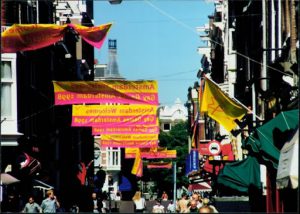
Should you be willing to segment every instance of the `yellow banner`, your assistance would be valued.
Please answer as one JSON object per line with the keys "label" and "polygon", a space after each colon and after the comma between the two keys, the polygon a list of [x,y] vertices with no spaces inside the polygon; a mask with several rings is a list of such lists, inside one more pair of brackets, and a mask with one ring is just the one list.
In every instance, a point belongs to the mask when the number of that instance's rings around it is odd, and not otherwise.
{"label": "yellow banner", "polygon": [[133,116],[152,115],[156,115],[157,113],[157,108],[156,106],[144,105],[73,105],[72,108],[72,116]]}

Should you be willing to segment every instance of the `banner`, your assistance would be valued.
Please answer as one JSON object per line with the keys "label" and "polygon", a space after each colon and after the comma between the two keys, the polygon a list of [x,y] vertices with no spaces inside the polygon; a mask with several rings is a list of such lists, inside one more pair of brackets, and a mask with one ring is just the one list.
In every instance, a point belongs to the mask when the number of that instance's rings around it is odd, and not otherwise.
{"label": "banner", "polygon": [[114,80],[107,80],[103,81],[76,81],[72,82],[62,81],[58,82],[53,80],[55,99],[55,105],[78,104],[86,103],[87,104],[99,103],[100,104],[112,103],[129,104],[141,104],[158,105],[158,88],[157,81],[136,81]]}
{"label": "banner", "polygon": [[147,166],[148,169],[160,168],[171,169],[172,167],[172,163],[170,162],[171,163],[159,162],[151,162],[153,163],[148,163]]}
{"label": "banner", "polygon": [[65,33],[68,28],[75,28],[85,41],[97,48],[101,47],[106,36],[112,24],[108,23],[109,24],[104,24],[97,27],[86,27],[78,25],[70,24],[65,25],[45,24],[15,24],[10,27],[4,31],[1,35],[1,53],[14,53],[20,51],[26,51],[35,50],[41,48],[46,47],[55,43],[62,39]]}
{"label": "banner", "polygon": [[156,125],[142,126],[144,125],[137,125],[135,126],[104,126],[92,127],[92,135],[112,134],[159,134],[160,131],[158,126]]}
{"label": "banner", "polygon": [[140,150],[139,152],[138,150],[137,155],[134,162],[131,173],[137,176],[138,177],[142,177],[143,171],[143,163],[142,159],[140,155]]}
{"label": "banner", "polygon": [[157,140],[149,141],[127,141],[123,142],[117,141],[105,140],[101,140],[100,145],[102,147],[110,147],[127,148],[149,148],[156,147],[158,146],[158,142]]}
{"label": "banner", "polygon": [[235,120],[241,120],[247,112],[247,109],[241,105],[237,103],[228,96],[214,83],[210,79],[206,78],[203,96],[201,100],[200,111],[203,112],[207,112],[209,117],[215,120],[223,126],[227,131],[231,131],[233,129],[237,126]]}
{"label": "banner", "polygon": [[125,147],[145,148],[156,147],[158,143],[158,135],[156,134],[151,134],[135,135],[131,134],[133,135],[101,135],[101,139],[100,141],[101,147],[116,147],[127,148]]}
{"label": "banner", "polygon": [[189,173],[193,171],[197,171],[199,168],[199,154],[197,150],[196,149],[192,149],[187,157],[186,162],[186,168],[185,172],[187,176]]}
{"label": "banner", "polygon": [[[153,149],[151,148],[147,148],[143,149],[140,149],[141,155],[142,158],[151,159],[155,159],[172,158],[176,158],[177,156],[177,151],[175,150],[168,150],[165,148],[158,148],[157,151],[153,151]],[[135,158],[138,149],[136,148],[125,148],[125,158],[127,159],[131,158]]]}
{"label": "banner", "polygon": [[81,127],[88,126],[92,127],[95,126],[119,126],[148,125],[157,125],[157,119],[156,114],[157,108],[156,106],[142,105],[72,105],[72,126],[77,126]]}

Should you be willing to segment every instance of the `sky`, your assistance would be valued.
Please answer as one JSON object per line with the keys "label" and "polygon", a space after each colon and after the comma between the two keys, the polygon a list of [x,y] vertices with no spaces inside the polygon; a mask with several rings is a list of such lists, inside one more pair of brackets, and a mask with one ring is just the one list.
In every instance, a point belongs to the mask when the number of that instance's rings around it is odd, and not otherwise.
{"label": "sky", "polygon": [[117,5],[111,5],[108,1],[98,0],[94,0],[94,24],[99,25],[112,22],[113,24],[101,49],[95,49],[95,57],[100,64],[108,64],[108,39],[117,39],[117,57],[119,72],[121,76],[128,80],[156,80],[158,83],[159,104],[171,106],[178,97],[184,104],[187,100],[188,87],[193,86],[197,79],[196,75],[201,66],[201,55],[197,52],[197,48],[206,44],[200,40],[199,34],[196,31],[196,27],[203,26],[208,22],[208,15],[212,15],[214,11],[214,6],[213,1],[209,0],[123,0],[121,4]]}

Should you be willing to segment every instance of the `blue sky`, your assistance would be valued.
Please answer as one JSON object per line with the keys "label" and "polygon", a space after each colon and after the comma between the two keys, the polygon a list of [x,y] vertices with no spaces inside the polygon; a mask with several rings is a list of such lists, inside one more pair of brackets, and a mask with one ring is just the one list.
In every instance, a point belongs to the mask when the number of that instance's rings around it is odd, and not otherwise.
{"label": "blue sky", "polygon": [[200,39],[196,31],[196,26],[202,26],[208,22],[208,15],[214,14],[214,6],[212,1],[202,0],[160,0],[154,1],[134,0],[124,1],[118,5],[112,5],[105,1],[94,1],[94,16],[95,26],[109,22],[114,22],[104,44],[101,49],[95,49],[95,57],[99,63],[104,64],[108,63],[108,39],[117,39],[117,55],[119,70],[120,74],[128,80],[157,80],[159,89],[159,102],[163,105],[173,105],[177,97],[185,104],[187,98],[188,87],[193,86],[197,79],[196,75],[201,65],[200,62],[201,57],[197,52],[197,48],[204,44]]}

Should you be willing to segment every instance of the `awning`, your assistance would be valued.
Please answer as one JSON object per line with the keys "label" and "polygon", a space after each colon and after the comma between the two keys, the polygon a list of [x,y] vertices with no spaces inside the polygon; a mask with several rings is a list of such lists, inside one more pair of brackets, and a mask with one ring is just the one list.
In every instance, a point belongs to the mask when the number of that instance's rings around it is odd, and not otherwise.
{"label": "awning", "polygon": [[11,175],[7,173],[1,173],[1,184],[7,185],[12,184],[18,182],[19,182],[21,181]]}
{"label": "awning", "polygon": [[200,182],[202,183],[189,184],[188,190],[191,191],[203,192],[208,191],[212,191],[211,187],[210,182]]}
{"label": "awning", "polygon": [[129,180],[124,176],[122,176],[120,185],[119,186],[119,190],[122,191],[130,191],[132,190],[132,186]]}
{"label": "awning", "polygon": [[260,157],[267,161],[271,161],[274,167],[277,168],[279,159],[280,151],[277,147],[282,146],[284,142],[288,139],[285,132],[288,131],[292,131],[296,129],[299,123],[299,109],[295,110],[285,111],[279,114],[274,118],[255,130],[255,132],[250,135],[244,142],[244,147],[251,150],[256,153],[259,153]]}
{"label": "awning", "polygon": [[217,183],[236,190],[247,193],[249,189],[249,188],[254,187],[261,189],[260,175],[260,166],[256,158],[251,156],[248,156],[247,158],[241,161],[240,161],[229,163],[228,162],[220,172],[217,179]]}
{"label": "awning", "polygon": [[299,129],[297,129],[297,130],[293,137],[291,141],[286,143],[283,147],[280,152],[280,155],[278,167],[276,182],[277,186],[278,189],[289,188],[296,189],[298,186],[298,176],[299,170],[298,166],[299,156],[298,158],[299,152]]}

